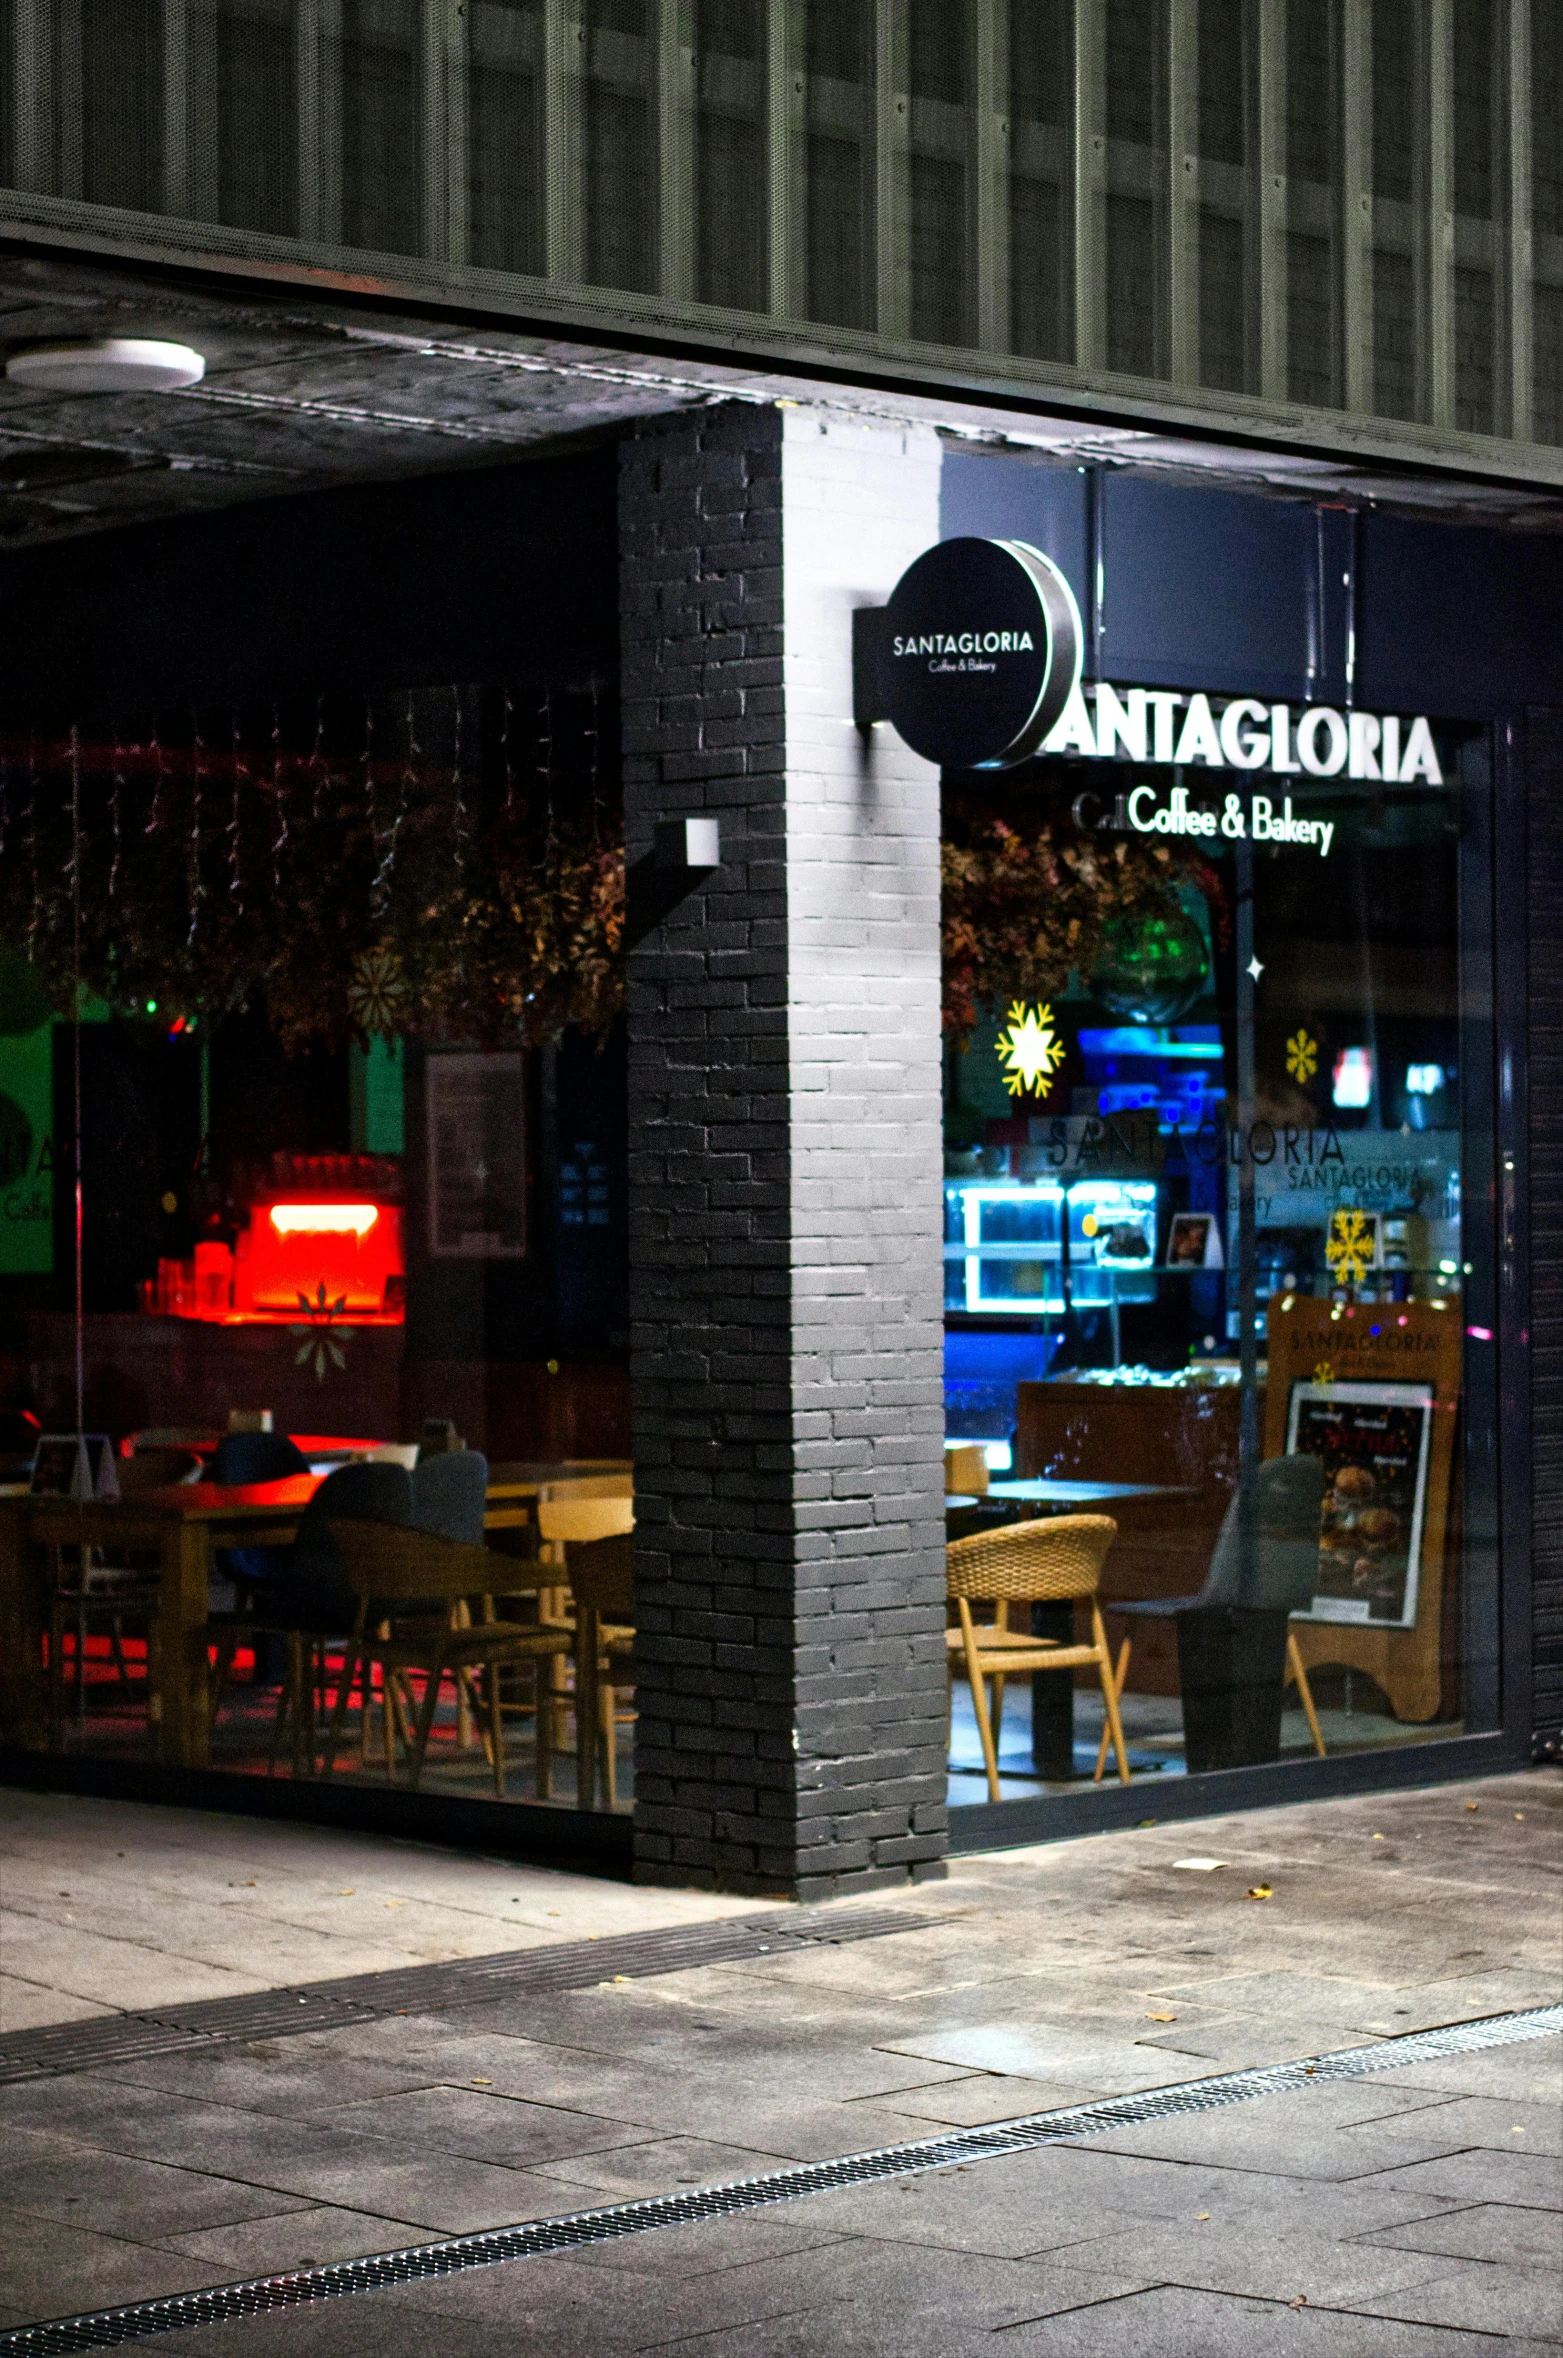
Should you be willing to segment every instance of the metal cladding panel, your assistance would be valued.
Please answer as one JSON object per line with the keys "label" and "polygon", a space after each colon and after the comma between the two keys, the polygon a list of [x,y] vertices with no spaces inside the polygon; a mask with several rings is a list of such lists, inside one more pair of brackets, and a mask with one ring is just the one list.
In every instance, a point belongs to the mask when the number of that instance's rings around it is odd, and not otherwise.
{"label": "metal cladding panel", "polygon": [[1539,703],[1563,702],[1563,545],[1556,540],[1365,516],[1361,526],[1358,701],[1371,708],[1413,710],[1477,719]]}
{"label": "metal cladding panel", "polygon": [[1111,477],[1106,480],[1102,670],[1113,679],[1300,699],[1309,681],[1310,613],[1316,565],[1316,523],[1313,509],[1248,496]]}
{"label": "metal cladding panel", "polygon": [[1536,1738],[1555,1745],[1563,1735],[1563,711],[1532,712],[1527,733],[1529,820],[1529,1126],[1532,1434],[1533,1720]]}
{"label": "metal cladding panel", "polygon": [[1089,561],[1089,483],[1086,471],[1076,466],[1046,464],[947,450],[941,463],[940,538],[948,539],[968,535],[992,539],[1018,539],[1040,550],[1060,566],[1084,615],[1087,610]]}

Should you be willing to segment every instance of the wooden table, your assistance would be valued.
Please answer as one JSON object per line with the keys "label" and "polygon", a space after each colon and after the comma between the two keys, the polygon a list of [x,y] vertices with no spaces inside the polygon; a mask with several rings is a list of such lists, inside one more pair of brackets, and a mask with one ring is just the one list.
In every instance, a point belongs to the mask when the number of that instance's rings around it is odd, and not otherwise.
{"label": "wooden table", "polygon": [[[36,1750],[47,1747],[48,1718],[41,1666],[49,1593],[44,1551],[58,1545],[95,1545],[114,1555],[133,1550],[158,1558],[159,1600],[156,1634],[157,1680],[147,1704],[154,1756],[175,1766],[204,1767],[210,1756],[207,1619],[209,1578],[215,1553],[230,1546],[287,1544],[323,1476],[299,1475],[247,1487],[196,1483],[160,1488],[114,1503],[18,1498],[0,1500],[0,1740]],[[485,1527],[500,1530],[523,1526],[546,1496],[620,1494],[634,1471],[629,1461],[532,1461],[492,1468]]]}

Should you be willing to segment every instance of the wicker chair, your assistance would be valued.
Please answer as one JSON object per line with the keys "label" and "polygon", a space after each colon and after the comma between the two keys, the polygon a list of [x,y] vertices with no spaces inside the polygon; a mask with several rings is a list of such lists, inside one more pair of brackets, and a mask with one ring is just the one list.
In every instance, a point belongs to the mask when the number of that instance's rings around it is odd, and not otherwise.
{"label": "wicker chair", "polygon": [[[1118,1527],[1110,1517],[1077,1514],[1017,1524],[953,1541],[947,1547],[947,1594],[957,1607],[958,1627],[946,1631],[951,1674],[963,1666],[970,1683],[991,1800],[1000,1799],[997,1751],[985,1680],[995,1678],[1001,1710],[1003,1678],[1014,1674],[1095,1667],[1102,1688],[1107,1724],[1121,1781],[1130,1782],[1116,1691],[1097,1594],[1102,1567]],[[1007,1604],[1074,1600],[1090,1599],[1092,1643],[1066,1646],[1007,1628]],[[977,1625],[970,1610],[972,1601],[992,1601],[996,1611],[993,1625]]]}

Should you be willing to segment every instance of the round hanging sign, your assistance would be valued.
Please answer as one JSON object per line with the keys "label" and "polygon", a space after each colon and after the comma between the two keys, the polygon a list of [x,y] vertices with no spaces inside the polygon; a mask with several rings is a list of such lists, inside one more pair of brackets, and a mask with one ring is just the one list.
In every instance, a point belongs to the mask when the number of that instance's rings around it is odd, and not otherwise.
{"label": "round hanging sign", "polygon": [[1060,716],[1082,670],[1082,631],[1078,607],[1067,580],[1049,557],[1021,541],[958,537],[939,543],[917,558],[897,583],[885,610],[880,672],[885,715],[913,751],[948,767],[1009,767],[1032,756]]}

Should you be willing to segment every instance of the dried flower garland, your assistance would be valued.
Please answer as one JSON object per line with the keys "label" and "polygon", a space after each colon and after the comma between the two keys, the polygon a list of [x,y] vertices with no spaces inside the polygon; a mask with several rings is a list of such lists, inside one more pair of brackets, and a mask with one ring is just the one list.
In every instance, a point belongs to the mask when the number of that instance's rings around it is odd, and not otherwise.
{"label": "dried flower garland", "polygon": [[[262,1006],[290,1050],[398,1031],[484,1041],[549,1039],[572,1023],[602,1034],[623,1005],[624,862],[616,799],[597,772],[603,726],[596,696],[552,697],[534,721],[535,785],[523,795],[516,779],[527,750],[509,695],[469,688],[422,692],[385,707],[303,711],[148,730],[140,741],[123,727],[101,746],[83,745],[80,982],[115,1008],[213,1019],[244,1006]],[[0,937],[26,949],[55,1008],[68,1012],[78,983],[70,920],[71,831],[63,752],[42,742],[13,753],[0,789],[16,807],[0,814]]]}
{"label": "dried flower garland", "polygon": [[1051,818],[1014,824],[988,807],[968,807],[947,817],[948,835],[941,848],[942,898],[943,1018],[946,1031],[960,1039],[971,1033],[982,1007],[995,1008],[1013,999],[1046,1000],[1067,989],[1071,973],[1089,977],[1101,953],[1105,931],[1116,920],[1139,915],[1171,916],[1178,908],[1180,888],[1192,884],[1211,902],[1218,940],[1227,928],[1220,880],[1207,864],[1123,838],[1083,835]]}

